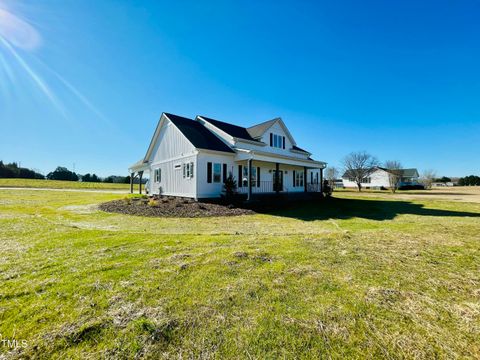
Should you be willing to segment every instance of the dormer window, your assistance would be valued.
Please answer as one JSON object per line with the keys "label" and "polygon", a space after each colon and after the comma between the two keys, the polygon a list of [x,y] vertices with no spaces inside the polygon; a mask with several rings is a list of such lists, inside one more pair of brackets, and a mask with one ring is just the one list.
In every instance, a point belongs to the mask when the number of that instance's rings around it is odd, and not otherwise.
{"label": "dormer window", "polygon": [[285,136],[281,136],[276,134],[270,133],[270,146],[273,147],[283,149],[285,149]]}

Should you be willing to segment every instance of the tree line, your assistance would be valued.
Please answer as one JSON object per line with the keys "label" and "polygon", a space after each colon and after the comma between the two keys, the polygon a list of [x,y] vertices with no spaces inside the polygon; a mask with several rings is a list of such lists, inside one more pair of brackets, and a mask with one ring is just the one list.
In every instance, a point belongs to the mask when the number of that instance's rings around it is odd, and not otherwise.
{"label": "tree line", "polygon": [[0,159],[0,178],[13,178],[36,179],[61,180],[66,181],[98,182],[111,183],[130,183],[130,176],[119,176],[113,175],[103,178],[100,177],[93,173],[93,174],[88,173],[83,175],[77,174],[76,172],[72,171],[65,167],[58,166],[54,171],[50,172],[45,176],[37,171],[23,167],[21,167],[15,162],[5,164]]}
{"label": "tree line", "polygon": [[469,176],[463,177],[459,179],[458,184],[460,186],[480,186],[480,176],[471,175]]}
{"label": "tree line", "polygon": [[33,170],[27,168],[21,167],[15,162],[5,164],[0,159],[0,178],[16,178],[39,179],[44,179],[43,175]]}

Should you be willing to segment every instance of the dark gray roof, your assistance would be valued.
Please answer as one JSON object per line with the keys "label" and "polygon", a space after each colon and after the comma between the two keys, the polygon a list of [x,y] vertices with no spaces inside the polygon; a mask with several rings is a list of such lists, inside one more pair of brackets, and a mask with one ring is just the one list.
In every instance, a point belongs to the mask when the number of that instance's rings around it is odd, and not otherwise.
{"label": "dark gray roof", "polygon": [[246,129],[252,138],[258,138],[262,136],[268,128],[272,126],[273,124],[277,119],[273,119],[262,123],[257,125],[255,125]]}
{"label": "dark gray roof", "polygon": [[235,153],[232,149],[209,130],[207,128],[197,121],[169,113],[165,113],[165,114],[192,144],[197,148],[224,152]]}
{"label": "dark gray roof", "polygon": [[298,151],[304,152],[307,153],[311,153],[299,147],[294,145],[293,147],[292,145],[292,149]]}
{"label": "dark gray roof", "polygon": [[[400,169],[398,170],[399,174],[403,177],[414,177],[418,176],[418,172],[416,168],[409,168],[407,169]],[[389,169],[381,167],[378,167],[378,168],[388,172],[389,170]]]}
{"label": "dark gray roof", "polygon": [[199,116],[202,118],[219,129],[223,131],[233,137],[252,141],[256,141],[253,139],[249,133],[246,128],[228,123],[221,121],[209,118],[204,116]]}

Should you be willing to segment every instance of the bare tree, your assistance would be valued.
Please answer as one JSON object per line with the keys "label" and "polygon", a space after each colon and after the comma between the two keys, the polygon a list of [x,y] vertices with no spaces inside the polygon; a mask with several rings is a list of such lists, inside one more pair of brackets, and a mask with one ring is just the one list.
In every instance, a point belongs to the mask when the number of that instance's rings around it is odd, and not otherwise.
{"label": "bare tree", "polygon": [[365,180],[371,173],[374,167],[378,166],[379,163],[377,159],[373,156],[364,151],[360,152],[353,152],[346,156],[343,161],[343,164],[345,171],[346,176],[352,181],[356,183],[359,191],[362,189],[362,184]]}
{"label": "bare tree", "polygon": [[335,187],[335,181],[338,177],[339,176],[339,172],[337,168],[332,166],[333,167],[328,167],[326,170],[326,179],[327,179],[329,184],[332,189]]}
{"label": "bare tree", "polygon": [[433,181],[437,176],[436,172],[434,170],[428,169],[423,172],[419,180],[420,183],[427,189],[431,189]]}
{"label": "bare tree", "polygon": [[390,160],[385,162],[384,166],[387,170],[388,173],[390,190],[394,193],[398,189],[402,176],[402,166],[400,162],[395,160]]}

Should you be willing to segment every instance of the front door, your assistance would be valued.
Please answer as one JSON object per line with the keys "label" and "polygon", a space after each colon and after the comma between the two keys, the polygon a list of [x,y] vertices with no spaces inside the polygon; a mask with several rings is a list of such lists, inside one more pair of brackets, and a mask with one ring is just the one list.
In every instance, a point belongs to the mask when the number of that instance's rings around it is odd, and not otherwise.
{"label": "front door", "polygon": [[278,171],[278,175],[276,170],[273,170],[273,191],[283,191],[283,171],[281,170]]}

